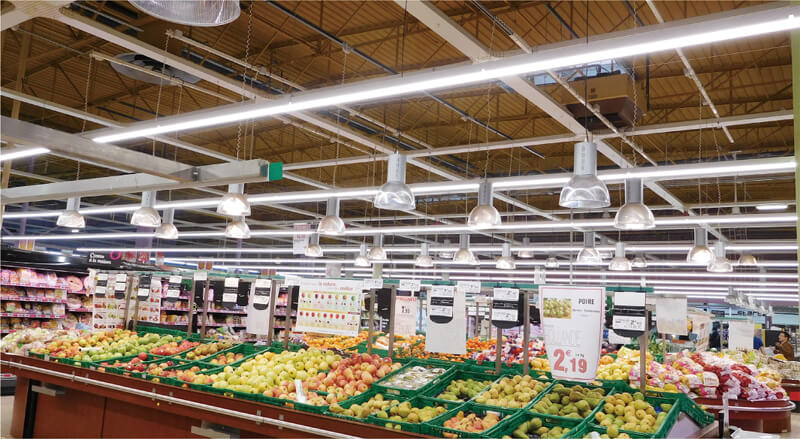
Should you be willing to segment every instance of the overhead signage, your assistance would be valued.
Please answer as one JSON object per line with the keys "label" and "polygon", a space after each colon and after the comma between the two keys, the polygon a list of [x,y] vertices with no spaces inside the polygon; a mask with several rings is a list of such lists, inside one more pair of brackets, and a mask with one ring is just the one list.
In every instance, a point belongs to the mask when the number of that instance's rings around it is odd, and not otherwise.
{"label": "overhead signage", "polygon": [[300,279],[296,326],[294,330],[298,332],[307,332],[340,335],[355,336],[359,333],[361,310],[361,297],[363,286],[363,282],[355,280],[331,279]]}
{"label": "overhead signage", "polygon": [[399,281],[398,290],[405,291],[416,292],[420,291],[421,287],[421,280],[417,279],[404,279]]}
{"label": "overhead signage", "polygon": [[456,287],[459,292],[466,294],[480,294],[481,284],[479,281],[458,281]]}
{"label": "overhead signage", "polygon": [[656,325],[659,333],[683,336],[688,335],[687,320],[687,297],[657,297],[655,301]]}
{"label": "overhead signage", "polygon": [[363,290],[379,289],[382,288],[384,283],[382,278],[367,278],[363,280]]}

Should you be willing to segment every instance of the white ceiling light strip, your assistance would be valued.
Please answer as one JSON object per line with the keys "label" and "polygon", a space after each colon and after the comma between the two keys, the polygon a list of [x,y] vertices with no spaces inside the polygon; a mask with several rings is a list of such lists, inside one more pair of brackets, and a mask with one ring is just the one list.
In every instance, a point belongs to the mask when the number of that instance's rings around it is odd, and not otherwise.
{"label": "white ceiling light strip", "polygon": [[103,130],[104,134],[92,138],[97,142],[111,142],[266,117],[324,107],[376,100],[409,94],[480,83],[503,77],[527,74],[608,60],[695,46],[789,30],[800,27],[800,7],[768,5],[736,10],[658,25],[604,35],[587,42],[571,42],[538,48],[534,53],[503,58],[479,64],[436,69],[394,77],[373,79],[325,89],[294,93],[269,101],[260,100],[214,108],[137,124],[131,128]]}

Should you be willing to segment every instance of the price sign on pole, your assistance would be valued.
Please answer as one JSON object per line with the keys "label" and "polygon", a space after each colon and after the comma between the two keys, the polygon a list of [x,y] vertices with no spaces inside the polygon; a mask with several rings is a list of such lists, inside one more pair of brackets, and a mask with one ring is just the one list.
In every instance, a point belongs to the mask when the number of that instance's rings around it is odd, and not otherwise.
{"label": "price sign on pole", "polygon": [[98,273],[96,279],[94,291],[94,295],[100,297],[105,297],[108,281],[108,273]]}
{"label": "price sign on pole", "polygon": [[180,294],[182,278],[180,275],[173,275],[169,276],[167,292],[166,298],[170,301],[175,301],[179,298]]}
{"label": "price sign on pole", "polygon": [[595,379],[600,355],[605,298],[605,289],[601,287],[569,287],[541,286],[539,293],[542,325],[548,357],[554,378],[582,381],[590,381]]}
{"label": "price sign on pole", "polygon": [[363,280],[363,290],[378,289],[383,288],[383,283],[384,283],[382,278],[367,278]]}
{"label": "price sign on pole", "polygon": [[270,293],[271,283],[269,279],[265,279],[256,279],[255,283],[254,292],[252,303],[254,308],[257,310],[263,310],[268,308],[270,299]]}
{"label": "price sign on pole", "polygon": [[222,302],[225,307],[229,308],[233,308],[236,303],[239,283],[239,278],[230,277],[225,279],[224,284],[224,288],[222,296]]}
{"label": "price sign on pole", "polygon": [[406,336],[413,336],[416,332],[416,322],[418,311],[418,301],[416,297],[402,296],[397,296],[395,300],[394,315],[395,322],[394,325],[395,335]]}
{"label": "price sign on pole", "polygon": [[140,299],[144,299],[148,298],[150,294],[151,284],[151,279],[152,279],[151,275],[141,275],[139,278],[139,283],[137,293],[137,297]]}
{"label": "price sign on pole", "polygon": [[510,328],[519,325],[519,289],[507,288],[493,288],[492,318],[492,322],[496,327],[503,328]]}
{"label": "price sign on pole", "polygon": [[421,280],[417,279],[404,279],[399,281],[398,290],[405,291],[415,292],[420,291],[421,287]]}
{"label": "price sign on pole", "polygon": [[478,281],[458,281],[456,287],[460,293],[469,294],[480,294],[481,283]]}
{"label": "price sign on pole", "polygon": [[432,287],[429,294],[428,314],[433,322],[440,323],[446,323],[452,320],[453,316],[453,310],[455,290],[453,286],[448,286],[438,285]]}
{"label": "price sign on pole", "polygon": [[127,274],[123,273],[119,273],[115,276],[114,293],[115,298],[119,299],[123,299],[125,297],[125,293],[127,289]]}

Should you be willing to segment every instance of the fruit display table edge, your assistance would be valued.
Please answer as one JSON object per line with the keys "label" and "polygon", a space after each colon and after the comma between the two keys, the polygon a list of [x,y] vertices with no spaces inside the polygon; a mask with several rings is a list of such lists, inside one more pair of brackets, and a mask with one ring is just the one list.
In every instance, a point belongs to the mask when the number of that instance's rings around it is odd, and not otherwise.
{"label": "fruit display table edge", "polygon": [[[240,437],[321,437],[326,435],[295,429],[289,423],[312,427],[334,433],[359,437],[426,437],[418,434],[387,429],[374,425],[325,416],[158,383],[120,375],[111,374],[35,358],[1,354],[2,372],[14,373],[18,377],[10,432],[13,437],[199,437],[191,432],[209,424],[238,429]],[[279,425],[270,424],[268,420],[279,421]],[[267,418],[259,423],[259,417]]]}
{"label": "fruit display table edge", "polygon": [[[791,432],[791,414],[794,406],[790,400],[763,401],[729,400],[730,424],[749,431],[778,434]],[[703,398],[696,398],[695,402],[706,407],[707,411],[716,415],[721,409],[723,403],[721,399]],[[743,410],[736,410],[739,406]]]}

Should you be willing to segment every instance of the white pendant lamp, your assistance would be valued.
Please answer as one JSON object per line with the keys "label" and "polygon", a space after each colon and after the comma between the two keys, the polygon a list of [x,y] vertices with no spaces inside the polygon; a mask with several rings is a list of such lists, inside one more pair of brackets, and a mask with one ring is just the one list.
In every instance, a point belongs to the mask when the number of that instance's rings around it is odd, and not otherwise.
{"label": "white pendant lamp", "polygon": [[646,259],[642,256],[635,256],[631,262],[631,266],[634,268],[647,268],[647,263]]}
{"label": "white pendant lamp", "polygon": [[496,259],[496,268],[506,270],[512,270],[516,267],[514,258],[511,255],[511,250],[510,243],[504,243],[502,247],[502,255]]}
{"label": "white pendant lamp", "polygon": [[598,209],[610,206],[610,196],[606,185],[596,177],[597,159],[597,148],[594,142],[586,141],[575,144],[574,155],[574,173],[570,180],[563,188],[560,195],[559,205],[566,208],[575,209]]}
{"label": "white pendant lamp", "polygon": [[466,233],[461,233],[460,238],[459,249],[455,253],[453,257],[453,261],[458,264],[471,265],[477,265],[478,261],[477,259],[469,247],[469,235]]}
{"label": "white pendant lamp", "polygon": [[131,218],[131,224],[136,226],[158,228],[161,224],[161,218],[158,212],[154,207],[156,200],[156,192],[153,191],[142,192],[141,205],[133,214]]}
{"label": "white pendant lamp", "polygon": [[754,255],[750,254],[742,254],[739,259],[738,261],[738,265],[741,266],[757,266],[758,264],[757,258]]}
{"label": "white pendant lamp", "polygon": [[631,271],[632,268],[631,263],[625,256],[625,244],[622,242],[617,242],[615,249],[615,255],[610,262],[608,268],[611,271]]}
{"label": "white pendant lamp", "polygon": [[371,263],[367,257],[366,243],[361,242],[359,253],[356,257],[353,264],[357,267],[370,267]]}
{"label": "white pendant lamp", "polygon": [[394,153],[389,155],[387,167],[387,182],[381,186],[374,199],[374,207],[381,209],[398,210],[402,211],[415,209],[415,198],[408,185],[405,184],[406,176],[406,156],[398,153]]}
{"label": "white pendant lamp", "polygon": [[719,273],[728,273],[733,272],[733,267],[729,260],[726,258],[725,251],[725,244],[721,241],[716,241],[714,247],[714,257],[708,266],[707,269],[708,272]]}
{"label": "white pendant lamp", "polygon": [[643,202],[643,184],[641,179],[635,178],[625,180],[625,203],[616,214],[614,222],[617,229],[626,230],[642,230],[655,228],[655,221],[654,216],[650,210]]}
{"label": "white pendant lamp", "polygon": [[132,5],[150,15],[170,22],[193,26],[207,27],[224,25],[235,20],[240,16],[241,8],[238,0],[129,0]]}
{"label": "white pendant lamp", "polygon": [[559,267],[559,263],[557,259],[556,258],[551,256],[547,258],[544,264],[545,268],[547,268],[554,269]]}
{"label": "white pendant lamp", "polygon": [[[529,259],[534,257],[534,254],[532,250],[525,249],[523,250],[518,251],[517,256],[522,259]],[[528,237],[524,237],[522,241],[523,248],[524,247],[529,247],[530,245],[530,240]]]}
{"label": "white pendant lamp", "polygon": [[244,194],[244,184],[240,183],[241,184],[229,184],[227,193],[221,199],[217,207],[217,212],[224,215],[236,217],[243,216],[248,216],[251,214],[251,210],[249,202]]}
{"label": "white pendant lamp", "polygon": [[156,229],[155,234],[156,238],[173,240],[178,238],[178,231],[174,223],[174,208],[169,208],[164,211],[163,219],[160,226]]}
{"label": "white pendant lamp", "polygon": [[80,197],[72,197],[67,200],[66,209],[58,217],[57,222],[57,226],[76,229],[81,228],[79,229],[85,228],[85,219],[82,214],[79,213],[80,203]]}
{"label": "white pendant lamp", "polygon": [[339,202],[338,198],[330,198],[327,202],[326,216],[321,220],[318,226],[317,233],[324,235],[335,236],[343,234],[345,230],[345,225],[339,214]]}
{"label": "white pendant lamp", "polygon": [[383,235],[378,233],[373,239],[373,245],[368,254],[368,259],[371,261],[384,261],[388,259],[387,254],[383,246]]}
{"label": "white pendant lamp", "polygon": [[429,253],[429,247],[428,243],[423,243],[421,246],[421,253],[416,257],[414,265],[418,267],[428,268],[433,267],[433,260]]}
{"label": "white pendant lamp", "polygon": [[494,227],[501,224],[501,218],[498,210],[494,207],[492,202],[493,198],[492,183],[488,181],[484,181],[479,184],[478,199],[478,205],[473,208],[469,215],[467,223],[470,227],[477,229],[482,229]]}
{"label": "white pendant lamp", "polygon": [[228,223],[226,227],[225,234],[226,237],[237,239],[246,239],[250,238],[250,231],[249,227],[246,222],[244,216],[242,216],[236,219],[235,219]]}
{"label": "white pendant lamp", "polygon": [[[454,253],[450,251],[443,251],[438,254],[441,259],[452,259],[454,255]],[[450,247],[451,243],[450,239],[444,239],[443,242],[442,246],[445,247]]]}
{"label": "white pendant lamp", "polygon": [[714,258],[714,254],[707,245],[707,238],[706,231],[702,228],[698,227],[694,229],[694,246],[687,255],[687,262],[703,265],[709,265]]}
{"label": "white pendant lamp", "polygon": [[309,242],[304,249],[304,255],[307,257],[317,258],[323,256],[323,250],[319,243],[319,234],[312,234],[310,237]]}
{"label": "white pendant lamp", "polygon": [[577,262],[591,264],[601,264],[603,261],[599,252],[595,249],[594,232],[587,231],[589,232],[584,232],[584,247],[579,252],[577,256]]}

